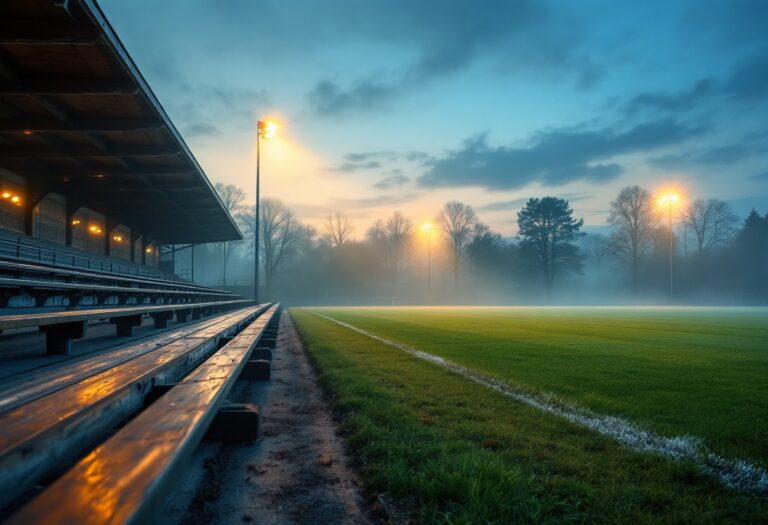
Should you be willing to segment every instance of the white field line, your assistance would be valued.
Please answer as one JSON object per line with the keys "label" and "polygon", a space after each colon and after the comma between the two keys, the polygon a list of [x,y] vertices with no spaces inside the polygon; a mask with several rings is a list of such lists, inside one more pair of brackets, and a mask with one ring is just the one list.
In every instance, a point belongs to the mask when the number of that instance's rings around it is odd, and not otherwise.
{"label": "white field line", "polygon": [[315,315],[443,368],[472,381],[499,392],[506,396],[550,414],[560,417],[611,438],[636,451],[653,453],[675,460],[690,460],[705,472],[715,477],[729,487],[746,492],[768,492],[768,471],[743,460],[726,459],[709,451],[702,445],[702,439],[691,436],[663,437],[620,417],[602,415],[585,408],[564,402],[553,395],[536,395],[497,379],[454,363],[443,358],[379,336],[334,318],[309,310]]}

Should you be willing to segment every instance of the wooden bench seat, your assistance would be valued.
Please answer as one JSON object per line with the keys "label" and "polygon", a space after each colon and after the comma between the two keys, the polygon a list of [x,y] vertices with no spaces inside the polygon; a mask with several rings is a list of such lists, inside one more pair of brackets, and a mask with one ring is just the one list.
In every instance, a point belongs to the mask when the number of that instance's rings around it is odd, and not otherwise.
{"label": "wooden bench seat", "polygon": [[54,275],[64,278],[103,281],[119,282],[159,287],[166,289],[174,289],[226,294],[226,291],[206,287],[187,282],[163,280],[155,278],[118,275],[97,271],[90,271],[68,269],[50,265],[16,261],[0,260],[0,270],[9,273]]}
{"label": "wooden bench seat", "polygon": [[38,327],[46,331],[46,348],[48,353],[59,354],[69,353],[72,339],[79,339],[86,335],[88,322],[93,320],[108,319],[117,326],[117,336],[130,336],[134,327],[141,323],[142,316],[149,315],[155,319],[155,328],[164,328],[174,314],[179,322],[185,322],[190,316],[194,319],[200,318],[205,311],[220,310],[244,306],[252,302],[248,300],[226,300],[224,301],[194,302],[187,303],[88,309],[76,309],[52,312],[4,315],[0,317],[0,330],[33,327]]}
{"label": "wooden bench seat", "polygon": [[240,327],[254,319],[263,308],[250,307],[226,316],[220,321],[172,342],[62,388],[50,395],[44,396],[0,414],[0,508],[32,485],[52,473],[68,459],[84,451],[106,432],[141,408],[146,397],[157,384],[177,381],[217,349],[221,337],[231,336]]}
{"label": "wooden bench seat", "polygon": [[0,287],[5,288],[28,288],[38,290],[79,290],[115,294],[156,295],[201,296],[211,296],[220,297],[233,295],[226,292],[215,292],[198,290],[194,291],[184,290],[173,290],[158,288],[148,288],[94,284],[78,283],[70,283],[62,281],[35,279],[0,277]]}
{"label": "wooden bench seat", "polygon": [[[178,328],[152,337],[137,343],[125,345],[111,351],[77,361],[77,362],[59,367],[55,370],[45,370],[40,372],[25,373],[23,377],[7,382],[0,387],[0,414],[11,409],[52,393],[62,388],[149,352],[182,338],[186,337],[229,319],[233,314],[215,316],[183,328]],[[259,306],[259,313],[267,309],[268,303]]]}
{"label": "wooden bench seat", "polygon": [[199,443],[244,366],[267,324],[279,307],[273,306],[270,310],[248,326],[237,336],[104,443],[89,454],[42,493],[8,520],[9,524],[47,523],[52,524],[110,524],[147,523],[155,507],[160,504],[176,475]]}

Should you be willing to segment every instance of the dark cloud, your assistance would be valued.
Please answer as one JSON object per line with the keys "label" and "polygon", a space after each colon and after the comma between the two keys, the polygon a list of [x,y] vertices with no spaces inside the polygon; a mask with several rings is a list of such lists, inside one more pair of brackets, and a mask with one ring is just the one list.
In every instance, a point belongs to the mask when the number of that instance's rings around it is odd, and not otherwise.
{"label": "dark cloud", "polygon": [[[768,98],[768,47],[753,55],[748,59],[741,63],[732,73],[725,83],[723,90],[725,94],[736,99],[749,100]],[[768,23],[768,17],[764,20]]]}
{"label": "dark cloud", "polygon": [[380,169],[382,166],[380,162],[376,161],[369,161],[360,163],[349,162],[330,168],[331,171],[335,171],[345,173],[352,173],[364,170],[369,170]]}
{"label": "dark cloud", "polygon": [[707,78],[701,79],[687,89],[681,92],[648,92],[637,95],[628,101],[625,105],[625,112],[632,113],[644,110],[653,110],[671,113],[677,113],[687,111],[709,102],[715,97],[724,97],[737,100],[751,101],[759,99],[768,98],[768,47],[752,54],[745,60],[737,64],[724,79]]}
{"label": "dark cloud", "polygon": [[536,135],[530,147],[516,148],[503,146],[495,147],[489,146],[486,135],[479,135],[465,141],[460,149],[449,152],[445,157],[431,162],[429,169],[417,180],[421,186],[430,187],[478,186],[491,190],[508,190],[520,188],[533,182],[554,186],[580,180],[597,183],[611,180],[622,173],[622,168],[617,163],[605,162],[613,156],[647,151],[666,146],[674,145],[701,134],[706,130],[703,126],[690,126],[671,119],[663,119],[638,125],[624,131],[609,128],[594,130],[579,128],[566,128],[547,131]]}
{"label": "dark cloud", "polygon": [[670,155],[666,155],[650,159],[651,164],[664,168],[674,168],[704,166],[710,166],[714,167],[730,165],[738,162],[753,153],[747,146],[739,144],[723,146],[709,149]]}
{"label": "dark cloud", "polygon": [[208,123],[195,123],[197,124],[192,124],[185,127],[183,132],[185,136],[189,137],[212,136],[218,136],[221,132],[217,127],[212,124]]}
{"label": "dark cloud", "polygon": [[[353,111],[367,110],[384,106],[397,96],[437,79],[446,77],[464,69],[479,58],[494,58],[509,65],[506,69],[519,71],[522,64],[543,65],[552,68],[574,61],[575,40],[579,38],[571,20],[566,24],[559,11],[551,10],[546,3],[529,0],[487,0],[480,6],[461,0],[393,0],[356,3],[348,10],[339,9],[341,18],[353,17],[349,24],[335,23],[344,27],[353,27],[356,32],[367,29],[366,37],[398,44],[412,51],[416,58],[388,79],[373,74],[345,86],[327,78],[320,81],[308,92],[307,99],[312,110],[321,115],[337,115]],[[593,65],[588,71],[579,73],[579,83],[586,88],[594,84],[601,76],[600,69]]]}
{"label": "dark cloud", "polygon": [[[527,197],[503,201],[499,201],[493,202],[477,207],[478,211],[485,211],[490,212],[514,210],[524,207],[530,198]],[[593,197],[593,194],[575,193],[565,193],[557,196],[571,202],[581,201]]]}
{"label": "dark cloud", "polygon": [[408,183],[410,179],[408,177],[401,175],[391,175],[374,184],[375,188],[384,190],[393,188],[394,187],[398,187]]}
{"label": "dark cloud", "polygon": [[686,111],[694,107],[702,101],[709,98],[718,92],[719,90],[714,79],[707,78],[700,80],[688,89],[682,92],[674,93],[642,93],[632,98],[626,105],[626,110],[631,113],[645,109],[650,109],[659,110],[667,112],[677,112]]}
{"label": "dark cloud", "polygon": [[760,173],[758,173],[748,177],[749,180],[752,180],[762,182],[768,182],[768,171]]}
{"label": "dark cloud", "polygon": [[397,157],[397,153],[390,151],[376,151],[372,152],[354,153],[349,153],[344,156],[344,160],[357,163],[369,161],[375,159],[383,159],[389,161],[394,161]]}

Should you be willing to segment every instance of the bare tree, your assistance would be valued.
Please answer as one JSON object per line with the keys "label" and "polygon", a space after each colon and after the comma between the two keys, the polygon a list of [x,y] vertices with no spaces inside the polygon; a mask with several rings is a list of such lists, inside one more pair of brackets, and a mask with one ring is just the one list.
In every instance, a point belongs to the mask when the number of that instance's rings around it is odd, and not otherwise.
{"label": "bare tree", "polygon": [[340,212],[338,212],[327,217],[324,223],[324,232],[323,239],[334,247],[338,247],[344,244],[349,238],[354,230],[354,228],[348,216]]}
{"label": "bare tree", "polygon": [[653,244],[653,238],[658,226],[659,216],[654,208],[654,202],[651,195],[647,190],[635,185],[623,188],[617,198],[611,203],[608,221],[614,228],[611,240],[611,250],[616,257],[629,267],[631,273],[633,292],[637,293],[639,269],[641,262],[647,255]]}
{"label": "bare tree", "polygon": [[[266,198],[261,200],[259,225],[260,235],[260,256],[264,269],[264,286],[266,295],[269,296],[276,273],[281,267],[297,254],[297,250],[306,235],[313,232],[301,224],[290,209],[279,200]],[[255,225],[255,207],[250,207],[249,211],[240,215],[241,222],[247,241],[248,256],[253,253],[253,249]]]}
{"label": "bare tree", "polygon": [[379,218],[366,232],[366,237],[368,241],[375,244],[384,242],[386,239],[386,227],[384,221]]}
{"label": "bare tree", "polygon": [[385,236],[388,254],[388,261],[390,269],[392,273],[393,280],[396,281],[399,272],[403,265],[405,248],[410,238],[412,230],[412,221],[399,211],[395,211],[391,217],[386,221],[385,228]]}
{"label": "bare tree", "polygon": [[[217,182],[215,185],[215,189],[228,212],[236,219],[242,210],[244,200],[246,199],[246,194],[244,190],[234,185]],[[227,270],[228,263],[232,252],[232,241],[223,241],[213,245],[220,251],[222,258],[222,284],[226,286]]]}
{"label": "bare tree", "polygon": [[696,239],[698,253],[723,243],[732,237],[736,230],[738,219],[727,202],[717,199],[698,199],[691,202],[682,215],[686,234],[690,230]]}
{"label": "bare tree", "polygon": [[453,263],[454,283],[458,287],[460,269],[466,245],[471,236],[475,224],[477,219],[474,209],[470,206],[456,201],[451,201],[446,204],[440,213],[439,220],[443,232],[450,244],[453,252]]}

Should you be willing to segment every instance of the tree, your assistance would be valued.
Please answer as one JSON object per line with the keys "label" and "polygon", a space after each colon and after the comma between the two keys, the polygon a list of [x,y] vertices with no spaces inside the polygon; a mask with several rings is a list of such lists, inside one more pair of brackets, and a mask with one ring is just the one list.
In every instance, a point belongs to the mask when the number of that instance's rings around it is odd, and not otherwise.
{"label": "tree", "polygon": [[[228,212],[237,219],[238,215],[242,211],[243,203],[247,196],[244,190],[234,185],[217,182],[215,185],[215,190]],[[222,257],[222,282],[226,287],[227,269],[228,263],[231,255],[232,241],[219,242],[214,245],[220,250]]]}
{"label": "tree", "polygon": [[393,281],[396,282],[398,274],[403,264],[405,248],[410,239],[412,228],[412,220],[406,217],[399,211],[395,211],[391,217],[385,222],[385,235],[388,257],[388,263],[392,276]]}
{"label": "tree", "polygon": [[686,234],[690,231],[696,239],[698,253],[701,254],[705,250],[723,243],[734,235],[738,219],[726,202],[718,199],[698,199],[691,202],[682,214]]}
{"label": "tree", "polygon": [[611,251],[619,260],[629,267],[631,275],[633,292],[637,294],[640,263],[650,252],[658,225],[659,217],[654,208],[654,203],[651,195],[647,190],[635,185],[623,188],[616,199],[611,203],[608,222],[614,229],[611,239]]}
{"label": "tree", "polygon": [[738,245],[740,249],[740,263],[744,293],[749,300],[764,303],[768,297],[768,273],[766,269],[768,265],[768,214],[762,218],[757,211],[753,209],[744,221],[744,225],[738,236]]}
{"label": "tree", "polygon": [[350,237],[354,228],[348,216],[340,212],[327,216],[324,225],[324,232],[323,239],[327,241],[332,247],[338,247],[344,244]]}
{"label": "tree", "polygon": [[[314,234],[313,230],[307,228],[298,221],[292,211],[279,200],[266,198],[261,200],[259,225],[260,235],[260,251],[261,259],[264,269],[264,280],[265,294],[269,296],[277,271],[297,254],[298,249],[306,235]],[[253,254],[253,248],[255,225],[255,207],[251,207],[249,213],[240,214],[244,232],[249,242],[249,252]]]}
{"label": "tree", "polygon": [[440,213],[439,220],[442,229],[452,249],[453,255],[452,261],[455,286],[458,286],[461,263],[464,255],[465,247],[477,222],[477,218],[474,210],[471,206],[455,201],[451,201],[446,204]]}
{"label": "tree", "polygon": [[573,219],[573,211],[566,200],[554,197],[531,198],[523,209],[519,211],[517,219],[519,235],[522,239],[520,243],[521,250],[534,258],[543,276],[548,297],[551,296],[553,281],[558,274],[572,272],[582,272],[582,259],[575,241],[582,235],[580,230],[583,225],[583,219]]}

